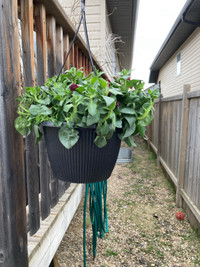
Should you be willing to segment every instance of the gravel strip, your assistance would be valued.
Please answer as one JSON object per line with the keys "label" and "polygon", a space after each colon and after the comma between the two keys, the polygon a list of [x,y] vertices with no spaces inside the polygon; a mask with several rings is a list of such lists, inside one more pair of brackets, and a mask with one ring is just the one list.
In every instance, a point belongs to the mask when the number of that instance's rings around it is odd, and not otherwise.
{"label": "gravel strip", "polygon": [[[97,257],[93,261],[92,248],[92,234],[89,216],[87,214],[87,266],[101,267],[124,266],[122,267],[147,266],[154,266],[185,267],[200,266],[200,240],[197,234],[191,227],[186,216],[183,221],[177,220],[175,216],[177,211],[185,212],[175,206],[175,192],[172,186],[166,178],[162,170],[156,166],[156,159],[154,153],[148,151],[146,143],[140,138],[136,137],[135,141],[138,147],[133,150],[134,156],[134,160],[132,164],[120,165],[116,165],[111,177],[108,181],[108,197],[107,202],[109,226],[109,232],[105,235],[103,239],[98,239],[97,250]],[[57,257],[61,267],[83,266],[83,249],[82,245],[83,219],[83,200],[74,217],[63,239],[57,252]]]}

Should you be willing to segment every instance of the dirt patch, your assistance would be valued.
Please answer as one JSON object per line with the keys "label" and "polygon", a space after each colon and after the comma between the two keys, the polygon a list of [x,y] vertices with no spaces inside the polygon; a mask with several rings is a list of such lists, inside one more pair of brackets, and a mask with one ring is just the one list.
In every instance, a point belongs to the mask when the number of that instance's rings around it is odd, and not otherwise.
{"label": "dirt patch", "polygon": [[[103,239],[98,239],[97,252],[97,257],[93,261],[92,250],[92,233],[88,214],[87,221],[87,266],[101,267],[124,266],[122,267],[147,266],[191,267],[194,266],[200,266],[200,240],[197,234],[191,227],[186,216],[184,221],[178,221],[175,216],[176,212],[180,210],[175,205],[175,192],[172,186],[166,178],[162,170],[156,166],[156,162],[155,155],[147,150],[146,143],[140,138],[136,137],[135,140],[138,147],[133,150],[134,156],[134,160],[132,164],[120,165],[116,165],[111,177],[108,181],[108,198],[107,202],[109,225],[109,232],[105,235]],[[83,266],[83,250],[82,246],[83,218],[83,200],[65,235],[57,253],[58,260],[61,267]]]}

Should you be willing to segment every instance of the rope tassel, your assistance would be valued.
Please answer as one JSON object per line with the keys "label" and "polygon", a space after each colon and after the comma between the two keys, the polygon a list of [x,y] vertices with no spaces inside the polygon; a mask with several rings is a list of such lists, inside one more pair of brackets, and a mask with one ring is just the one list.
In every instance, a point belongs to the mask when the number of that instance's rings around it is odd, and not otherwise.
{"label": "rope tassel", "polygon": [[86,217],[87,201],[88,195],[90,192],[89,200],[89,204],[90,218],[92,226],[93,236],[93,255],[94,259],[96,257],[96,253],[97,237],[103,238],[104,234],[109,231],[108,230],[108,225],[107,210],[106,206],[107,192],[107,179],[106,181],[94,183],[90,183],[86,185],[85,199],[84,208],[83,232],[83,245],[84,267],[86,267]]}

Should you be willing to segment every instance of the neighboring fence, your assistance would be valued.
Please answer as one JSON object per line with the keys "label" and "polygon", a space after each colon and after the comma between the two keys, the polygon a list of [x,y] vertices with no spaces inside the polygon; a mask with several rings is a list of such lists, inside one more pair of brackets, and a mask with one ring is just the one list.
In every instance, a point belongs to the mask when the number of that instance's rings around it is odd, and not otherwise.
{"label": "neighboring fence", "polygon": [[190,92],[190,85],[185,85],[182,93],[184,94],[166,98],[160,98],[155,105],[155,117],[152,123],[148,128],[148,142],[149,144],[157,154],[158,164],[162,165],[166,171],[176,187],[176,204],[180,207],[185,207],[185,203],[197,220],[196,225],[200,224],[200,91]]}
{"label": "neighboring fence", "polygon": [[[23,0],[19,1],[15,0],[1,0],[0,15],[0,216],[0,266],[8,267],[21,266],[28,266],[27,237],[27,231],[31,237],[40,229],[41,222],[49,216],[52,208],[59,204],[59,199],[65,192],[69,185],[68,183],[61,182],[55,179],[50,167],[43,139],[39,146],[35,146],[35,139],[33,134],[24,140],[17,132],[14,128],[14,121],[16,117],[17,104],[16,99],[21,93],[21,89],[25,86],[43,85],[47,77],[53,76],[59,72],[70,43],[75,33],[75,29],[71,24],[68,18],[56,0],[35,0],[33,5],[33,0]],[[79,35],[78,36],[65,67],[66,70],[73,66],[83,68],[86,75],[92,70],[86,45]],[[93,55],[94,62],[97,68],[101,68]],[[34,30],[35,32],[37,48],[34,47]],[[20,65],[20,46],[22,51],[21,56],[22,60]],[[27,223],[26,216],[28,216],[28,225]],[[76,205],[78,200],[74,200]]]}

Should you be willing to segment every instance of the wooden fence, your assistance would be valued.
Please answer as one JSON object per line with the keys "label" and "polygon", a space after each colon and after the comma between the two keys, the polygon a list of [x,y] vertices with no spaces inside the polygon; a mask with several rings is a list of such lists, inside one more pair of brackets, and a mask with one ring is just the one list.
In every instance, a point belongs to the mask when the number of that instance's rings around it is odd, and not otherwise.
{"label": "wooden fence", "polygon": [[[52,173],[47,156],[44,140],[37,147],[35,144],[35,139],[33,134],[24,139],[18,134],[14,127],[14,121],[16,117],[17,104],[16,99],[21,93],[21,89],[25,86],[43,85],[46,78],[58,74],[75,32],[75,29],[61,7],[56,0],[19,0],[0,0],[0,216],[0,266],[8,267],[21,266],[28,266],[27,233],[30,238],[39,230],[41,230],[41,222],[49,218],[53,207],[60,205],[59,198],[64,195],[69,184],[57,180]],[[79,34],[76,41],[73,46],[68,61],[66,62],[65,69],[75,66],[77,68],[82,67],[86,75],[92,70],[86,45]],[[99,70],[100,68],[94,56],[93,57],[94,63]],[[79,198],[73,200],[76,205]],[[32,266],[38,266],[35,262]],[[71,192],[74,190],[72,186]],[[34,48],[34,41],[36,45]]]}
{"label": "wooden fence", "polygon": [[190,92],[190,85],[185,85],[183,89],[183,94],[171,97],[165,98],[160,97],[159,101],[156,102],[155,107],[155,117],[152,123],[148,128],[148,140],[149,146],[151,146],[157,155],[158,164],[161,164],[173,182],[176,188],[176,203],[178,207],[184,207],[192,224],[199,229],[200,221],[200,91]]}

